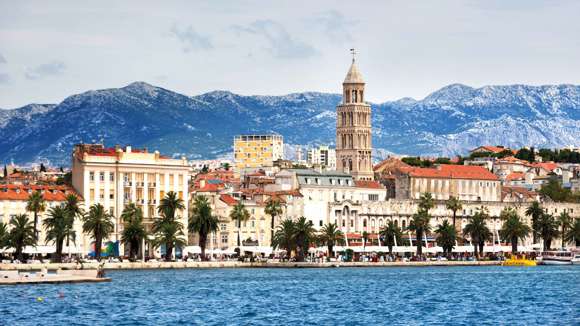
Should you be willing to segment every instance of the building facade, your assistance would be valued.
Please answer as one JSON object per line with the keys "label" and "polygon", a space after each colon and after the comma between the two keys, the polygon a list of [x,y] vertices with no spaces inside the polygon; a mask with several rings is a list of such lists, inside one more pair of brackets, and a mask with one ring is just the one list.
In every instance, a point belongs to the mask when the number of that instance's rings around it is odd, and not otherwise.
{"label": "building facade", "polygon": [[[188,184],[190,167],[186,159],[173,159],[160,155],[157,151],[150,153],[146,149],[140,150],[133,149],[129,146],[125,147],[106,148],[101,144],[81,144],[75,146],[72,159],[72,180],[74,189],[84,198],[84,209],[88,210],[93,204],[101,204],[114,218],[115,229],[109,240],[113,241],[120,240],[123,227],[120,217],[125,206],[130,203],[134,203],[142,210],[146,227],[150,228],[154,218],[158,217],[157,211],[160,201],[168,193],[172,191],[176,193],[178,197],[184,201],[185,209],[177,214],[181,222],[187,225],[188,199]],[[89,248],[90,240],[85,238],[84,243],[85,251]]]}
{"label": "building facade", "polygon": [[284,158],[284,150],[283,137],[279,135],[239,135],[234,138],[234,169],[237,175],[243,175],[247,173],[253,172],[260,168],[268,170],[273,168],[274,162]]}
{"label": "building facade", "polygon": [[319,166],[324,168],[327,170],[336,170],[336,150],[327,146],[322,145],[315,148],[309,149],[307,155],[307,163],[312,166]]}
{"label": "building facade", "polygon": [[356,180],[373,180],[372,162],[371,158],[372,148],[371,121],[371,109],[370,105],[364,102],[364,97],[365,83],[353,58],[352,64],[343,83],[343,96],[342,103],[337,106],[336,147],[337,171],[351,174]]}

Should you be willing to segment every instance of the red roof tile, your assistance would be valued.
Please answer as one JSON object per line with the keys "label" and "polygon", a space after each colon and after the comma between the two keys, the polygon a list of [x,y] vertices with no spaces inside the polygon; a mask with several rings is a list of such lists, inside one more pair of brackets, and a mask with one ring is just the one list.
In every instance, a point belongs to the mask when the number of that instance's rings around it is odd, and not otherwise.
{"label": "red roof tile", "polygon": [[38,191],[43,192],[43,196],[46,201],[65,201],[68,194],[73,194],[82,199],[72,188],[65,186],[41,185],[22,185],[7,184],[3,185],[0,185],[0,200],[15,200],[26,201],[31,193]]}
{"label": "red roof tile", "polygon": [[507,181],[517,180],[521,180],[524,179],[525,176],[523,172],[511,172],[506,178]]}
{"label": "red roof tile", "polygon": [[226,194],[222,194],[221,196],[220,194],[220,200],[227,204],[227,205],[231,206],[236,205],[238,201],[230,195]]}
{"label": "red roof tile", "polygon": [[358,180],[356,181],[355,182],[355,186],[359,188],[382,189],[383,189],[382,185],[378,182],[376,181],[372,181]]}
{"label": "red roof tile", "polygon": [[455,165],[442,164],[434,168],[400,168],[401,171],[408,174],[413,177],[437,178],[452,179],[461,179],[484,180],[490,180],[497,181],[498,177],[485,168],[480,166]]}

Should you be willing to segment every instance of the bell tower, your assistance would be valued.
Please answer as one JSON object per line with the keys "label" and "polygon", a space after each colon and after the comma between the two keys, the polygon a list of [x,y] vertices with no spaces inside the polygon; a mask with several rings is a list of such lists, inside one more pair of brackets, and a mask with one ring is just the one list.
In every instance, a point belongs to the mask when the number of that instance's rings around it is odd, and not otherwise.
{"label": "bell tower", "polygon": [[336,147],[337,170],[342,172],[349,173],[353,176],[355,180],[373,180],[373,176],[371,156],[372,149],[371,130],[371,109],[370,105],[364,102],[364,95],[365,83],[359,70],[356,64],[354,48],[350,50],[353,56],[352,63],[343,83],[343,94],[342,103],[337,106]]}

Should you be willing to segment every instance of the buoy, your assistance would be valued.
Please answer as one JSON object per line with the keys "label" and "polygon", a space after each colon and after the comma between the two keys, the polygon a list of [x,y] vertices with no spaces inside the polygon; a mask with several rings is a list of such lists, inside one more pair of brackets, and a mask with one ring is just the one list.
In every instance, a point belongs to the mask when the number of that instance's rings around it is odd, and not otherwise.
{"label": "buoy", "polygon": [[37,297],[36,301],[37,300],[39,302],[43,302],[44,300],[44,298],[42,297]]}

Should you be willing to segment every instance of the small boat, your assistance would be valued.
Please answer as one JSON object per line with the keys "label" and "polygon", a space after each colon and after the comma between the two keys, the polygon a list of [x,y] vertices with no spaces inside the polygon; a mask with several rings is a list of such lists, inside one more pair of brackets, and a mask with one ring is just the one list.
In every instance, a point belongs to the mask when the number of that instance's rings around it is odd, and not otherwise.
{"label": "small boat", "polygon": [[573,265],[580,265],[580,253],[576,253],[574,257],[573,257],[571,261]]}
{"label": "small boat", "polygon": [[542,252],[538,259],[542,265],[568,265],[572,264],[572,260],[575,254],[569,251],[565,251],[561,250],[562,251],[552,251]]}
{"label": "small boat", "polygon": [[516,257],[517,258],[511,258],[506,260],[502,262],[502,266],[537,266],[537,264],[535,260],[528,259],[524,257],[520,258]]}

